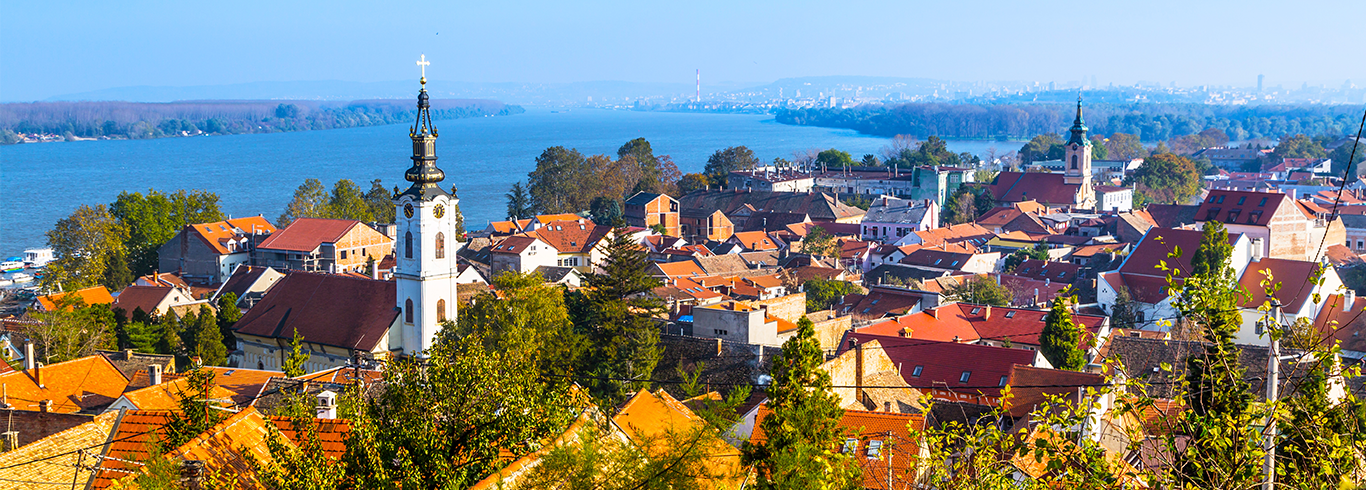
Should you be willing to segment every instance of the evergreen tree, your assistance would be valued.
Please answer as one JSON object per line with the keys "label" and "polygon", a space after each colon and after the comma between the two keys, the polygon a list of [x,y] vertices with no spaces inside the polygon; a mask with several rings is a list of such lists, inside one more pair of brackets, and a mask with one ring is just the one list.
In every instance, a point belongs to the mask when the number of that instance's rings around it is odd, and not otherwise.
{"label": "evergreen tree", "polygon": [[224,344],[220,328],[211,308],[207,305],[201,305],[195,326],[195,350],[191,351],[192,355],[200,357],[204,366],[217,366],[222,365],[226,362],[227,350]]}
{"label": "evergreen tree", "polygon": [[650,263],[643,247],[633,241],[627,230],[618,228],[604,247],[605,259],[600,266],[602,273],[589,276],[587,292],[570,299],[570,308],[577,331],[586,337],[589,347],[582,359],[580,373],[596,377],[587,382],[590,393],[604,406],[615,406],[636,390],[648,388],[650,379],[660,358],[660,352],[657,346],[659,331],[655,316],[664,313],[663,302],[648,293],[663,283],[646,272]]}
{"label": "evergreen tree", "polygon": [[758,488],[802,488],[853,489],[861,485],[860,468],[853,456],[839,451],[846,434],[838,425],[844,414],[832,389],[830,374],[820,367],[824,360],[824,353],[815,335],[813,323],[805,316],[799,320],[797,334],[785,342],[780,356],[774,360],[772,370],[773,381],[769,389],[768,414],[760,423],[765,440],[744,444],[743,461],[756,467]]}
{"label": "evergreen tree", "polygon": [[1052,308],[1045,318],[1045,325],[1040,336],[1040,351],[1055,369],[1077,371],[1082,369],[1086,362],[1084,352],[1079,346],[1081,330],[1074,320],[1068,307],[1068,301],[1076,301],[1075,296],[1058,296],[1053,302]]}
{"label": "evergreen tree", "polygon": [[164,427],[165,433],[160,445],[162,451],[174,450],[215,425],[227,417],[227,412],[215,409],[213,389],[216,385],[214,372],[207,369],[194,369],[189,373],[188,390],[177,395],[179,410],[172,413],[170,421]]}
{"label": "evergreen tree", "polygon": [[311,358],[310,354],[302,351],[302,344],[303,338],[299,334],[296,327],[293,333],[293,337],[290,346],[291,349],[290,354],[285,360],[282,369],[287,376],[292,378],[301,376],[307,374],[305,363]]}
{"label": "evergreen tree", "polygon": [[183,353],[180,332],[180,324],[169,311],[167,314],[163,315],[157,323],[156,328],[156,338],[155,349],[158,354],[174,354],[179,355]]}
{"label": "evergreen tree", "polygon": [[233,350],[236,346],[235,336],[232,332],[233,325],[241,318],[242,314],[240,309],[237,305],[238,299],[236,293],[228,292],[219,298],[218,305],[218,312],[217,321],[220,332],[220,336],[227,350]]}
{"label": "evergreen tree", "polygon": [[531,218],[535,213],[530,196],[520,181],[514,183],[510,190],[505,196],[507,200],[507,217],[513,220]]}

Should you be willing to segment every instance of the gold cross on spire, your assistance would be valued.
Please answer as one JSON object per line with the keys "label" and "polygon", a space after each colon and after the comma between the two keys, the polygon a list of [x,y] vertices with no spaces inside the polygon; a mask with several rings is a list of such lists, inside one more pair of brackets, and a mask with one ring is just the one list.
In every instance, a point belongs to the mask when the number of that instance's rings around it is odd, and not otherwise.
{"label": "gold cross on spire", "polygon": [[425,85],[425,68],[431,63],[425,60],[425,54],[422,54],[420,60],[415,63],[422,69],[421,83]]}

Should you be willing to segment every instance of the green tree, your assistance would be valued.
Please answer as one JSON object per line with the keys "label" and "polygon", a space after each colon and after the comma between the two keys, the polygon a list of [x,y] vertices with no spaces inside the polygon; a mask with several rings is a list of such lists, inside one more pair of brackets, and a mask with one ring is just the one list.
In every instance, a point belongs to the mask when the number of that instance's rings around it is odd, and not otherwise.
{"label": "green tree", "polygon": [[236,293],[228,292],[219,298],[218,303],[218,311],[217,322],[221,337],[225,346],[229,350],[233,350],[236,346],[235,337],[232,330],[232,326],[242,317],[241,309],[237,305],[238,299]]}
{"label": "green tree", "polygon": [[839,425],[844,413],[833,391],[829,373],[821,368],[825,356],[809,319],[802,317],[799,321],[797,334],[785,342],[780,356],[774,360],[772,371],[773,380],[769,389],[768,414],[759,424],[764,433],[765,440],[746,443],[742,450],[745,463],[755,465],[758,488],[800,488],[855,489],[861,485],[861,469],[853,456],[839,451],[846,435]]}
{"label": "green tree", "polygon": [[573,418],[584,406],[584,401],[575,397],[564,377],[544,380],[530,361],[510,353],[487,349],[478,335],[459,337],[451,330],[442,330],[425,360],[405,359],[392,363],[385,369],[383,386],[375,396],[354,396],[358,409],[346,415],[353,427],[345,458],[348,477],[344,487],[385,489],[412,488],[467,488],[511,461],[538,449],[565,430]]}
{"label": "green tree", "polygon": [[730,172],[754,169],[760,165],[760,161],[756,158],[751,150],[744,146],[733,146],[722,150],[718,150],[710,156],[704,169],[704,174],[708,176],[709,181],[719,185],[725,185]]}
{"label": "green tree", "polygon": [[576,213],[586,209],[590,196],[586,199],[584,190],[590,188],[591,169],[583,155],[576,150],[555,146],[546,149],[536,160],[536,168],[528,174],[527,192],[530,194],[533,208],[542,213]]}
{"label": "green tree", "polygon": [[875,154],[864,154],[860,162],[860,165],[863,166],[873,167],[882,166],[882,163]]}
{"label": "green tree", "polygon": [[858,286],[848,281],[813,278],[802,285],[806,295],[806,311],[809,313],[828,309],[839,302],[846,295],[859,293],[863,290]]}
{"label": "green tree", "polygon": [[604,196],[600,196],[593,199],[590,205],[590,215],[595,223],[610,225],[624,224],[620,200],[610,197]]}
{"label": "green tree", "polygon": [[201,305],[199,311],[192,335],[195,341],[195,347],[191,354],[200,357],[203,364],[207,366],[220,366],[227,362],[227,351],[223,336],[212,309],[207,305]]}
{"label": "green tree", "polygon": [[[1185,450],[1177,454],[1176,472],[1186,483],[1203,488],[1248,488],[1259,480],[1261,453],[1260,445],[1261,433],[1256,427],[1261,414],[1252,407],[1254,399],[1238,360],[1240,349],[1232,342],[1242,323],[1236,280],[1232,268],[1218,260],[1226,251],[1228,234],[1219,221],[1205,222],[1201,244],[1194,257],[1207,265],[1183,279],[1180,296],[1174,302],[1182,316],[1193,322],[1203,334],[1207,346],[1204,353],[1191,356],[1187,361],[1185,381],[1188,388],[1184,402],[1189,409],[1183,412],[1183,422],[1190,438]],[[1175,285],[1180,271],[1168,270],[1169,284]],[[1168,256],[1180,257],[1182,251],[1176,246]]]}
{"label": "green tree", "polygon": [[1049,249],[1046,243],[1041,242],[1032,247],[1020,249],[1006,257],[1003,266],[1002,271],[1008,273],[1012,272],[1021,264],[1027,260],[1049,260]]}
{"label": "green tree", "polygon": [[160,448],[164,453],[178,448],[216,425],[228,416],[226,412],[216,409],[219,405],[215,400],[213,389],[216,385],[214,372],[207,369],[194,369],[188,373],[187,390],[176,394],[179,410],[172,413],[170,420],[164,427]]}
{"label": "green tree", "polygon": [[818,153],[815,163],[818,167],[835,168],[842,168],[846,166],[854,166],[855,163],[850,154],[846,152],[832,148]]}
{"label": "green tree", "polygon": [[128,231],[124,246],[129,270],[135,275],[151,274],[158,266],[158,249],[173,237],[185,226],[189,224],[219,221],[225,218],[219,206],[219,196],[203,191],[179,191],[169,194],[149,189],[148,194],[122,192],[110,206],[109,211]]}
{"label": "green tree", "polygon": [[325,217],[337,219],[347,219],[368,222],[375,221],[370,205],[360,187],[348,179],[340,179],[334,185],[327,206]]}
{"label": "green tree", "polygon": [[807,236],[801,241],[801,248],[803,253],[821,257],[832,257],[838,259],[840,252],[840,245],[832,234],[829,233],[824,227],[818,226],[813,226],[808,232]]}
{"label": "green tree", "polygon": [[663,284],[646,271],[650,264],[646,251],[623,229],[617,229],[603,247],[605,257],[599,273],[588,276],[586,292],[576,293],[569,308],[577,331],[584,335],[588,342],[588,348],[580,363],[579,373],[596,377],[586,381],[589,391],[601,406],[615,406],[636,390],[649,388],[651,377],[660,358],[658,344],[659,329],[655,317],[664,313],[662,301],[648,293]]}
{"label": "green tree", "polygon": [[34,341],[37,356],[49,364],[78,358],[93,354],[98,349],[111,349],[117,344],[115,315],[108,305],[85,305],[76,295],[66,295],[56,303],[58,308],[54,311],[31,314],[37,322],[26,327],[25,334]]}
{"label": "green tree", "polygon": [[1137,328],[1140,323],[1139,318],[1140,306],[1133,297],[1129,289],[1125,286],[1121,286],[1116,289],[1116,297],[1113,308],[1111,312],[1111,320],[1113,328]]}
{"label": "green tree", "polygon": [[[1353,157],[1353,144],[1349,143],[1340,146],[1329,153],[1328,156],[1332,161],[1332,173],[1335,175],[1346,175],[1349,179],[1357,177],[1360,173],[1359,165],[1362,161],[1366,161],[1366,145],[1356,145],[1355,154]],[[1350,167],[1347,163],[1351,161]]]}
{"label": "green tree", "polygon": [[154,329],[156,338],[154,346],[156,353],[161,354],[168,354],[181,355],[184,353],[181,333],[180,322],[169,312],[159,317],[155,325],[148,325]]}
{"label": "green tree", "polygon": [[303,338],[295,328],[290,345],[290,354],[284,361],[282,368],[287,377],[294,378],[308,374],[305,365],[311,357],[311,354],[303,352],[302,347]]}
{"label": "green tree", "polygon": [[1288,135],[1282,138],[1271,154],[1276,162],[1288,158],[1325,158],[1327,154],[1320,144],[1304,134],[1297,134],[1293,135]]}
{"label": "green tree", "polygon": [[488,350],[507,354],[527,361],[538,368],[543,375],[550,376],[564,373],[567,367],[577,365],[587,346],[582,333],[576,331],[569,317],[563,287],[546,283],[540,274],[506,271],[494,278],[491,285],[499,294],[483,293],[469,304],[459,309],[459,322],[452,327],[463,336],[478,336]]}
{"label": "green tree", "polygon": [[1148,152],[1136,135],[1116,132],[1118,133],[1112,133],[1105,143],[1106,148],[1106,152],[1111,159],[1118,160],[1131,160],[1147,156]]}
{"label": "green tree", "polygon": [[1103,137],[1097,135],[1090,138],[1092,145],[1092,157],[1096,160],[1103,160],[1108,158],[1108,148],[1105,146]]}
{"label": "green tree", "polygon": [[697,173],[690,173],[682,176],[678,183],[678,189],[680,193],[685,195],[694,191],[708,188],[711,184],[710,180],[705,174]]}
{"label": "green tree", "polygon": [[1276,447],[1276,466],[1277,484],[1289,488],[1344,488],[1354,481],[1359,482],[1363,463],[1359,458],[1361,449],[1366,447],[1366,403],[1355,393],[1347,393],[1343,400],[1334,402],[1330,396],[1332,378],[1341,375],[1336,355],[1318,359],[1301,358],[1308,366],[1303,377],[1296,386],[1295,395],[1284,400],[1285,409],[1276,412],[1280,432]]}
{"label": "green tree", "polygon": [[1144,193],[1157,202],[1173,203],[1184,203],[1199,193],[1203,184],[1202,175],[1193,162],[1187,158],[1167,153],[1162,153],[1149,156],[1125,183],[1135,185],[1136,193]]}
{"label": "green tree", "polygon": [[49,264],[43,283],[44,290],[55,291],[59,289],[73,290],[103,283],[110,290],[120,290],[128,284],[108,284],[106,278],[106,273],[111,263],[119,260],[125,253],[124,245],[128,234],[127,229],[112,216],[104,205],[90,206],[82,205],[68,217],[61,220],[46,234],[49,245],[54,249],[55,261]]}
{"label": "green tree", "polygon": [[1068,301],[1076,302],[1076,297],[1067,295],[1063,294],[1054,299],[1052,307],[1045,318],[1045,325],[1040,335],[1040,351],[1053,367],[1060,370],[1079,371],[1085,366],[1085,354],[1079,345],[1081,338],[1082,330],[1075,322],[1068,307]]}
{"label": "green tree", "polygon": [[944,297],[953,301],[965,303],[998,306],[1009,306],[1013,300],[1013,295],[1010,290],[988,278],[982,278],[974,276],[946,289],[944,293]]}
{"label": "green tree", "polygon": [[514,220],[532,218],[535,214],[535,210],[532,205],[532,200],[520,181],[514,183],[505,197],[507,201],[507,217]]}
{"label": "green tree", "polygon": [[276,222],[277,227],[283,229],[297,219],[305,217],[325,217],[328,213],[329,195],[320,180],[309,178],[297,188],[291,201]]}
{"label": "green tree", "polygon": [[1057,134],[1047,133],[1035,136],[1019,150],[1018,154],[1022,164],[1026,166],[1035,162],[1049,160],[1060,160],[1063,156],[1063,141]]}
{"label": "green tree", "polygon": [[385,189],[380,179],[374,179],[371,183],[371,188],[364,196],[364,200],[374,221],[380,223],[394,223],[396,218],[396,207],[393,198],[393,192]]}

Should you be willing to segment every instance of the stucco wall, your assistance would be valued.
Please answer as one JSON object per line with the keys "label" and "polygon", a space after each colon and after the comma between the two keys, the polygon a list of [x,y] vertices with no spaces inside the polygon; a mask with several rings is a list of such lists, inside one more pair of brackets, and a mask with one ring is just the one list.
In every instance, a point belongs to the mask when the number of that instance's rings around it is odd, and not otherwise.
{"label": "stucco wall", "polygon": [[747,301],[742,303],[757,309],[767,308],[769,314],[778,318],[795,323],[805,314],[806,302],[806,296],[804,292],[801,292],[780,297],[763,300]]}

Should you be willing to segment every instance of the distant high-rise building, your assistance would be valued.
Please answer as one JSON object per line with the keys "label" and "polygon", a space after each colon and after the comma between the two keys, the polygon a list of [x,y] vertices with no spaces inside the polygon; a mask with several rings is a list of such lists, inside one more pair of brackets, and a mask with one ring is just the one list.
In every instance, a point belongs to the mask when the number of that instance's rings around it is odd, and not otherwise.
{"label": "distant high-rise building", "polygon": [[1263,91],[1264,76],[1263,74],[1259,74],[1257,78],[1257,90],[1259,93]]}

